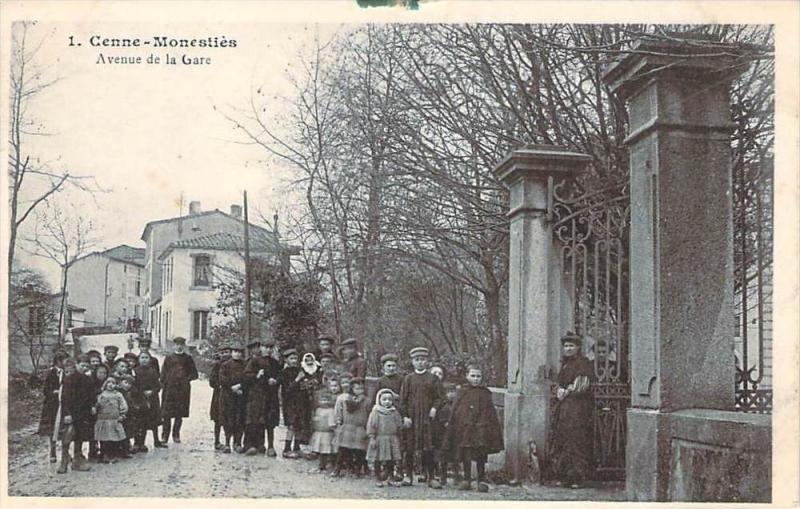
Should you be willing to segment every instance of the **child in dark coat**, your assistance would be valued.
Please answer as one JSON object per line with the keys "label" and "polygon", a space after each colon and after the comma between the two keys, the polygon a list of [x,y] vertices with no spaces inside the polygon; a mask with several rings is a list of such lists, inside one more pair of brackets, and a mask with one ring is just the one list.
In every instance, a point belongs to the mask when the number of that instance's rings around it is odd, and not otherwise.
{"label": "child in dark coat", "polygon": [[475,461],[477,470],[478,491],[486,492],[489,488],[485,480],[485,467],[487,455],[503,450],[503,432],[492,399],[491,391],[482,385],[483,377],[482,369],[476,365],[469,365],[467,371],[467,384],[457,392],[446,432],[445,439],[449,453],[461,459],[464,472],[464,480],[458,489],[471,490],[471,463]]}
{"label": "child in dark coat", "polygon": [[418,346],[410,351],[414,372],[407,375],[404,379],[401,391],[401,410],[405,422],[410,428],[404,441],[404,452],[405,474],[402,485],[409,486],[413,483],[415,453],[420,452],[424,472],[429,488],[441,489],[441,484],[435,480],[433,475],[434,453],[434,445],[433,432],[431,424],[438,411],[445,403],[445,396],[441,380],[428,371],[428,349]]}
{"label": "child in dark coat", "polygon": [[214,446],[215,450],[220,450],[224,447],[220,440],[221,426],[220,404],[219,401],[220,391],[219,372],[221,365],[230,358],[230,347],[227,345],[222,345],[215,354],[215,358],[212,364],[209,376],[209,384],[212,389],[212,396],[209,414],[211,420],[214,424]]}
{"label": "child in dark coat", "polygon": [[283,407],[284,422],[287,428],[282,456],[291,459],[299,458],[300,445],[303,440],[307,441],[309,437],[308,427],[311,413],[309,396],[303,388],[302,381],[305,377],[305,373],[299,364],[299,355],[296,349],[291,348],[282,352],[285,362],[281,375],[281,396]]}
{"label": "child in dark coat", "polygon": [[244,349],[240,344],[233,344],[231,348],[231,357],[220,366],[219,374],[220,394],[220,413],[221,421],[225,435],[225,444],[222,449],[222,453],[231,453],[231,445],[235,451],[239,453],[245,452],[242,442],[245,427],[247,398],[245,392],[245,363],[243,359]]}
{"label": "child in dark coat", "polygon": [[451,417],[453,404],[457,391],[456,385],[450,383],[445,383],[444,388],[446,396],[446,403],[441,407],[432,423],[435,451],[434,468],[439,477],[439,481],[444,487],[447,483],[447,477],[448,467],[454,460],[448,449],[445,439],[448,422]]}
{"label": "child in dark coat", "polygon": [[167,444],[159,440],[158,427],[161,422],[161,414],[159,396],[161,388],[159,377],[159,372],[150,353],[144,351],[139,354],[138,365],[135,369],[135,383],[138,390],[142,393],[145,403],[141,418],[139,433],[135,438],[136,448],[141,452],[146,452],[148,448],[144,445],[148,429],[152,432],[155,448],[166,448]]}
{"label": "child in dark coat", "polygon": [[118,389],[125,399],[128,409],[123,425],[126,437],[121,443],[120,457],[129,458],[131,453],[140,452],[137,445],[135,448],[131,446],[131,439],[135,439],[141,432],[141,424],[146,408],[146,402],[142,393],[135,384],[134,376],[128,375],[119,380],[119,385]]}
{"label": "child in dark coat", "polygon": [[384,388],[377,392],[374,405],[369,415],[366,428],[369,441],[367,451],[367,460],[374,462],[374,469],[378,487],[386,486],[387,477],[391,486],[400,485],[392,477],[394,470],[394,464],[402,459],[399,435],[404,428],[403,419],[393,404],[398,396],[389,389]]}
{"label": "child in dark coat", "polygon": [[[61,401],[62,387],[64,375],[63,363],[69,357],[66,352],[59,351],[55,353],[53,360],[52,367],[48,370],[43,387],[43,402],[38,431],[39,435],[48,437],[50,457],[50,462],[54,464],[57,460],[56,455],[56,443],[63,435],[64,427],[62,423],[63,419],[63,412],[60,411]],[[58,418],[58,431],[56,433],[56,419]]]}
{"label": "child in dark coat", "polygon": [[[62,396],[62,406],[63,424],[68,427],[65,431],[62,441],[62,460],[57,472],[66,473],[68,464],[72,461],[72,469],[79,471],[91,470],[82,454],[82,443],[94,440],[94,406],[96,395],[93,379],[84,373],[89,369],[89,357],[82,354],[74,364],[69,358],[64,363],[65,375],[63,379]],[[74,458],[69,456],[69,443],[74,443]]]}

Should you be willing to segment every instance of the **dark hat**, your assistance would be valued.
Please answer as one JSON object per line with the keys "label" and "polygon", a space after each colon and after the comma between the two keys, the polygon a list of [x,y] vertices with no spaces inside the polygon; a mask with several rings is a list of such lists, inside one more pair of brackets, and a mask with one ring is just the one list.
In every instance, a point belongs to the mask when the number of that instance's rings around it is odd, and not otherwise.
{"label": "dark hat", "polygon": [[179,336],[174,338],[172,340],[174,344],[184,344],[186,343],[186,339],[182,337]]}
{"label": "dark hat", "polygon": [[318,343],[323,341],[327,341],[333,343],[335,342],[333,338],[329,336],[324,335],[318,337],[317,340]]}
{"label": "dark hat", "polygon": [[233,350],[240,351],[244,351],[245,347],[242,342],[234,341],[230,343],[230,349]]}
{"label": "dark hat", "polygon": [[231,350],[231,344],[227,342],[224,342],[217,345],[217,349],[220,351]]}
{"label": "dark hat", "polygon": [[249,348],[255,347],[259,347],[262,345],[262,341],[260,339],[256,338],[252,338],[247,344],[248,349]]}
{"label": "dark hat", "polygon": [[132,384],[135,383],[135,379],[133,376],[129,375],[125,375],[121,377],[119,377],[119,381],[126,381]]}
{"label": "dark hat", "polygon": [[77,356],[77,360],[80,362],[89,362],[89,356],[86,354],[80,354]]}
{"label": "dark hat", "polygon": [[365,384],[365,379],[361,377],[355,377],[351,379],[351,384],[361,384],[361,385]]}
{"label": "dark hat", "polygon": [[107,351],[111,351],[118,352],[119,350],[119,348],[115,345],[106,345],[104,348],[104,352]]}
{"label": "dark hat", "polygon": [[568,342],[573,343],[577,345],[581,345],[582,343],[582,338],[576,334],[570,331],[565,334],[560,340],[562,344]]}
{"label": "dark hat", "polygon": [[298,351],[294,348],[288,348],[282,352],[283,357],[288,357],[292,355],[299,355]]}
{"label": "dark hat", "polygon": [[272,346],[276,344],[276,342],[274,338],[269,338],[269,337],[262,340],[262,345],[268,346]]}
{"label": "dark hat", "polygon": [[116,366],[117,364],[124,363],[128,364],[128,359],[125,357],[120,357],[116,359],[113,364]]}
{"label": "dark hat", "polygon": [[354,378],[352,374],[350,372],[344,371],[338,376],[342,379],[346,379],[351,380]]}
{"label": "dark hat", "polygon": [[101,357],[102,356],[100,352],[94,349],[87,351],[86,354],[91,357],[93,356],[97,357]]}
{"label": "dark hat", "polygon": [[152,344],[152,340],[148,338],[140,338],[138,341],[139,346],[148,346]]}
{"label": "dark hat", "polygon": [[383,364],[388,361],[392,361],[396,362],[399,361],[399,357],[395,354],[391,353],[387,353],[380,357],[380,363]]}
{"label": "dark hat", "polygon": [[429,351],[427,348],[423,347],[416,347],[412,349],[411,349],[409,353],[410,357],[412,358],[420,356],[425,356],[425,357],[429,356]]}
{"label": "dark hat", "polygon": [[351,337],[344,340],[341,344],[342,347],[349,346],[357,347],[357,341],[356,339]]}

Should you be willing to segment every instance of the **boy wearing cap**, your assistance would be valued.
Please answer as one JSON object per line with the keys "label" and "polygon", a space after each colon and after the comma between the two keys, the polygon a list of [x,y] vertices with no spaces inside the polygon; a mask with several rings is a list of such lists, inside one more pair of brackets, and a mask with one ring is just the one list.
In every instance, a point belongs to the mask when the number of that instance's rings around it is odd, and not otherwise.
{"label": "boy wearing cap", "polygon": [[321,360],[322,355],[329,354],[331,358],[333,364],[338,364],[339,360],[335,354],[333,350],[334,343],[334,339],[329,336],[320,336],[317,340],[318,345],[316,349],[312,352],[317,360]]}
{"label": "boy wearing cap", "polygon": [[239,342],[230,346],[230,358],[221,364],[219,371],[220,401],[219,415],[225,434],[225,444],[221,450],[225,453],[231,453],[231,440],[233,443],[233,450],[240,453],[244,452],[242,441],[245,425],[246,398],[245,391],[245,363],[243,359],[244,348]]}
{"label": "boy wearing cap", "polygon": [[404,453],[405,475],[402,485],[411,486],[414,472],[414,456],[417,451],[421,454],[422,464],[428,486],[437,489],[441,488],[441,484],[433,477],[434,457],[434,444],[432,422],[438,411],[445,404],[446,399],[441,380],[428,371],[428,350],[423,347],[417,347],[409,351],[414,371],[405,376],[401,389],[400,402],[405,425],[410,427],[406,440]]}
{"label": "boy wearing cap", "polygon": [[[262,342],[256,339],[249,344],[252,356],[245,367],[245,378],[247,383],[248,393],[246,415],[245,447],[247,455],[264,454],[273,457],[277,455],[274,449],[274,429],[279,423],[279,416],[280,412],[279,403],[280,366],[274,347],[274,341]],[[264,444],[264,432],[266,428],[267,434],[267,448]]]}
{"label": "boy wearing cap", "polygon": [[[165,358],[160,377],[161,384],[163,388],[162,397],[162,414],[163,418],[162,433],[162,442],[167,442],[171,430],[173,442],[180,443],[180,431],[183,418],[188,417],[190,412],[190,397],[191,389],[190,382],[198,379],[198,373],[193,358],[185,350],[185,338],[177,337],[173,339],[174,351]],[[172,422],[174,418],[174,428]]]}
{"label": "boy wearing cap", "polygon": [[[84,373],[89,369],[89,358],[84,354],[78,357],[77,362],[65,361],[65,375],[63,379],[62,397],[61,401],[63,420],[63,425],[67,427],[62,442],[62,461],[57,473],[65,473],[69,462],[71,461],[73,470],[80,471],[91,470],[82,454],[82,445],[84,441],[90,441],[94,439],[93,418],[95,412],[94,405],[96,398],[95,387],[92,378]],[[74,444],[74,457],[70,459],[68,451],[70,441]]]}
{"label": "boy wearing cap", "polygon": [[349,338],[342,342],[341,349],[343,360],[342,364],[345,371],[350,373],[354,378],[364,378],[366,375],[366,362],[362,355],[357,352],[357,340],[354,338]]}
{"label": "boy wearing cap", "polygon": [[117,346],[113,345],[108,345],[104,347],[104,353],[105,361],[104,363],[108,369],[109,373],[113,370],[115,361],[119,350]]}

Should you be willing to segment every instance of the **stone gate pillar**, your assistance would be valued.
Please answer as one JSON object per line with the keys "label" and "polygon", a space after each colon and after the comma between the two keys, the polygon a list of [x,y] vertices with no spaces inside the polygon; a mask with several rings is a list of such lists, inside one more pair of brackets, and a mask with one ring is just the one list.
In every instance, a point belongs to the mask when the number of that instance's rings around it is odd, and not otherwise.
{"label": "stone gate pillar", "polygon": [[561,272],[553,252],[554,243],[551,225],[547,221],[548,204],[552,197],[548,195],[548,177],[560,179],[573,177],[585,168],[590,157],[555,146],[531,146],[512,152],[494,168],[495,175],[510,191],[510,250],[508,354],[508,385],[504,405],[505,423],[506,467],[515,479],[524,479],[527,474],[528,443],[532,441],[536,442],[540,455],[544,452],[549,413],[550,391],[549,368],[558,360],[553,358],[554,344],[558,344],[561,331],[559,320],[561,293]]}
{"label": "stone gate pillar", "polygon": [[630,119],[630,133],[625,141],[630,150],[631,219],[630,251],[631,321],[631,405],[627,421],[626,482],[629,496],[635,500],[663,500],[681,498],[677,476],[670,481],[670,473],[683,475],[675,462],[678,455],[701,454],[701,439],[675,439],[676,428],[689,429],[704,416],[718,424],[730,417],[722,413],[702,413],[684,409],[732,410],[734,405],[734,333],[731,154],[730,137],[733,127],[730,113],[729,84],[743,68],[733,49],[715,46],[713,51],[694,40],[694,44],[666,42],[644,42],[606,71],[604,79],[621,99],[626,100]]}

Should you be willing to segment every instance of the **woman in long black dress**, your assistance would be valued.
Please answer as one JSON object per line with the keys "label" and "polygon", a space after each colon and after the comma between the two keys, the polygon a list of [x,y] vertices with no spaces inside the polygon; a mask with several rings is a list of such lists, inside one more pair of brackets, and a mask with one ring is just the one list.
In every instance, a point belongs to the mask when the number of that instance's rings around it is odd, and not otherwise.
{"label": "woman in long black dress", "polygon": [[[57,460],[56,455],[56,442],[54,438],[55,423],[60,403],[59,401],[63,379],[63,362],[69,355],[65,352],[60,351],[55,353],[52,366],[48,371],[45,377],[43,388],[43,403],[38,432],[40,436],[47,436],[49,442],[50,462],[54,464]],[[63,433],[64,428],[59,422],[60,428],[59,435]],[[55,437],[57,441],[61,437]]]}
{"label": "woman in long black dress", "polygon": [[593,443],[593,409],[594,405],[591,387],[593,372],[592,363],[581,353],[581,337],[569,333],[561,339],[562,347],[562,360],[556,391],[557,401],[554,408],[554,413],[550,454],[554,473],[558,480],[575,489],[590,477]]}

